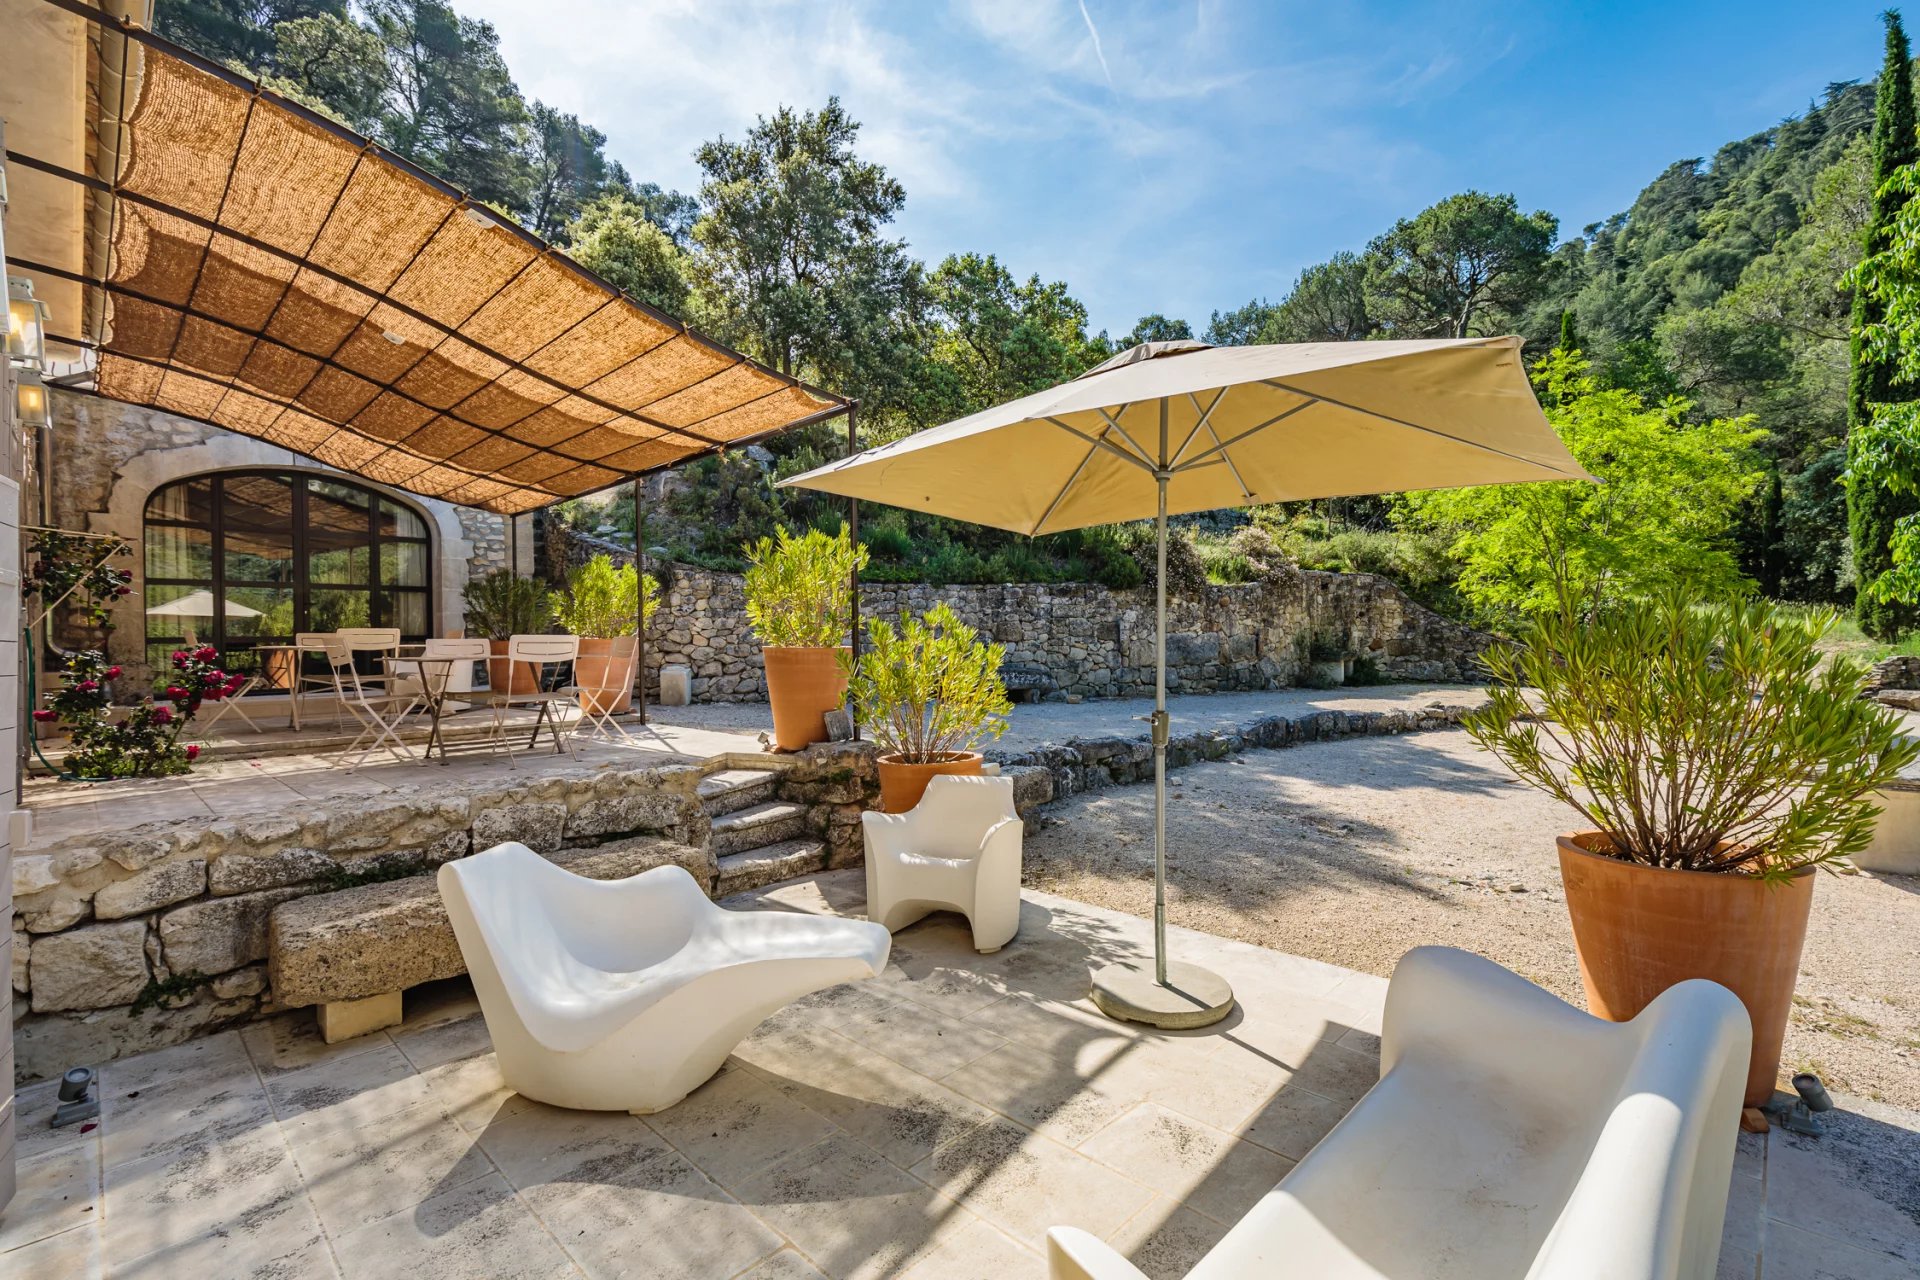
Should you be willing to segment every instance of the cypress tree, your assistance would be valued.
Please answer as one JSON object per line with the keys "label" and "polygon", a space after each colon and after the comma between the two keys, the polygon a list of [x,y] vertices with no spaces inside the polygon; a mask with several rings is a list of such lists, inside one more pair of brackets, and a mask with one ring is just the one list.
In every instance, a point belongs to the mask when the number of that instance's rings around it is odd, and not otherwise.
{"label": "cypress tree", "polygon": [[1579,351],[1581,347],[1575,327],[1573,310],[1563,309],[1561,319],[1558,349],[1567,352]]}
{"label": "cypress tree", "polygon": [[[1883,14],[1886,30],[1885,64],[1878,82],[1871,148],[1874,194],[1864,245],[1869,253],[1884,249],[1894,218],[1909,197],[1905,194],[1881,190],[1891,174],[1920,159],[1920,137],[1917,133],[1909,45],[1897,10]],[[1868,600],[1864,588],[1891,567],[1889,540],[1896,520],[1920,508],[1913,499],[1880,486],[1848,485],[1849,520],[1858,589],[1855,612],[1863,632],[1876,639],[1891,639],[1912,622],[1912,610]],[[1853,303],[1850,347],[1849,430],[1871,420],[1871,404],[1916,398],[1914,387],[1896,387],[1891,363],[1867,353],[1862,339],[1866,327],[1882,320],[1882,308],[1857,289]]]}

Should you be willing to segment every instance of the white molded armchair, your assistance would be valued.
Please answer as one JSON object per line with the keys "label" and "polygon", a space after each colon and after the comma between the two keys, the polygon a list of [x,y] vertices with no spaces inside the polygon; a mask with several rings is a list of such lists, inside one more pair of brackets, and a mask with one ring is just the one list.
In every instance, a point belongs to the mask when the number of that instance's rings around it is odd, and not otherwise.
{"label": "white molded armchair", "polygon": [[[1381,1079],[1341,1122],[1188,1273],[1189,1280],[1711,1280],[1716,1270],[1750,1048],[1750,1024],[1740,1001],[1720,985],[1696,979],[1668,989],[1631,1022],[1614,1024],[1590,1016],[1488,960],[1451,948],[1421,947],[1407,953],[1394,973],[1385,1010]],[[1098,1239],[1082,1231],[1056,1227],[1048,1236],[1050,1280],[1143,1280],[1142,1273]]]}
{"label": "white molded armchair", "polygon": [[771,1013],[811,991],[881,974],[890,950],[890,936],[872,923],[773,910],[735,912],[717,907],[684,868],[666,865],[620,881],[593,881],[570,873],[516,842],[442,865],[437,881],[478,998],[506,1084],[531,1099],[567,1108],[653,1113],[672,1105],[715,1073],[738,1042]]}
{"label": "white molded armchair", "polygon": [[1023,824],[1015,810],[1012,779],[986,776],[934,776],[917,806],[905,814],[863,813],[868,917],[893,933],[936,910],[953,909],[967,916],[978,952],[996,952],[1016,935],[1019,919]]}

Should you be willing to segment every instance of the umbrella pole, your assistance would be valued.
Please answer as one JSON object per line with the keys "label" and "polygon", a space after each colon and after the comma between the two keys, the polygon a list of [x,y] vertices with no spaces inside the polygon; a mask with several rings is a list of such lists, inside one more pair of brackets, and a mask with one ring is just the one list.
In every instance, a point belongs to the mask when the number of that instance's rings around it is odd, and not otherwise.
{"label": "umbrella pole", "polygon": [[[1166,1029],[1186,1029],[1206,1026],[1224,1019],[1235,1006],[1230,985],[1221,976],[1194,964],[1169,962],[1166,943],[1166,761],[1171,722],[1166,707],[1166,654],[1167,490],[1171,472],[1164,467],[1157,469],[1155,644],[1155,709],[1150,719],[1154,766],[1154,965],[1151,977],[1135,963],[1123,961],[1106,966],[1093,975],[1090,994],[1097,1007],[1114,1019],[1140,1022]],[[1166,452],[1165,425],[1163,420],[1162,455]]]}
{"label": "umbrella pole", "polygon": [[1150,721],[1154,768],[1154,920],[1155,982],[1164,988],[1168,985],[1166,945],[1166,761],[1170,730],[1166,701],[1166,649],[1167,497],[1168,477],[1163,471],[1158,477],[1155,663],[1155,709]]}

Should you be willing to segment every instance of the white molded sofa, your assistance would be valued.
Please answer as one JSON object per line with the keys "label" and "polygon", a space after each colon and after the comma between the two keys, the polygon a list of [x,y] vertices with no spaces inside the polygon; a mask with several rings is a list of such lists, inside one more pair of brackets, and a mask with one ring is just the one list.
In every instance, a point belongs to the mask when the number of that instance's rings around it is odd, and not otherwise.
{"label": "white molded sofa", "polygon": [[956,910],[968,918],[977,952],[997,952],[1018,932],[1023,825],[1015,810],[1012,780],[1002,776],[933,776],[920,802],[906,814],[863,813],[868,917],[893,933],[940,909]]}
{"label": "white molded sofa", "polygon": [[[1749,1055],[1750,1025],[1742,1004],[1724,987],[1696,979],[1667,990],[1630,1023],[1597,1020],[1484,958],[1450,948],[1422,947],[1407,953],[1393,975],[1385,1011],[1380,1080],[1334,1129],[1188,1273],[1188,1280],[1706,1280],[1715,1276]],[[1048,1236],[1051,1280],[1143,1280],[1141,1271],[1082,1230],[1055,1228]]]}
{"label": "white molded sofa", "polygon": [[515,842],[443,865],[437,881],[478,997],[502,1075],[509,1087],[534,1100],[569,1108],[650,1113],[670,1106],[713,1075],[739,1041],[771,1013],[811,991],[881,974],[890,950],[890,935],[872,923],[781,911],[729,911],[716,906],[684,868],[664,865],[620,881],[595,881],[576,876]]}

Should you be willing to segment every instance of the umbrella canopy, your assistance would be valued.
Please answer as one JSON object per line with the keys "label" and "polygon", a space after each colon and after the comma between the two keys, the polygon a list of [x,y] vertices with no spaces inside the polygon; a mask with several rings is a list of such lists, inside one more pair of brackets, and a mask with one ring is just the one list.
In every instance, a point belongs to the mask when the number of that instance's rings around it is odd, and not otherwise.
{"label": "umbrella canopy", "polygon": [[[149,608],[145,611],[148,616],[170,616],[204,618],[212,618],[215,614],[214,596],[208,589],[197,589],[171,601]],[[261,611],[228,599],[224,607],[225,616],[231,618],[262,617]]]}
{"label": "umbrella canopy", "polygon": [[1198,965],[1169,963],[1166,946],[1166,552],[1168,514],[1273,502],[1489,484],[1588,479],[1541,413],[1523,367],[1519,337],[1216,347],[1192,341],[1143,344],[1066,383],[838,461],[782,482],[1031,534],[1154,517],[1157,523],[1156,626],[1156,710],[1151,718],[1155,779],[1155,964],[1151,975],[1124,961],[1093,976],[1093,999],[1109,1015],[1170,1027],[1199,1027],[1226,1017],[1235,1002],[1228,983]]}
{"label": "umbrella canopy", "polygon": [[1166,471],[1168,514],[1273,502],[1525,481],[1589,479],[1545,420],[1528,381],[1517,336],[1486,339],[1359,342],[1223,347],[1187,342],[1139,346],[1072,381],[835,462],[782,482],[1032,534],[1153,517],[1158,511],[1157,472]]}

